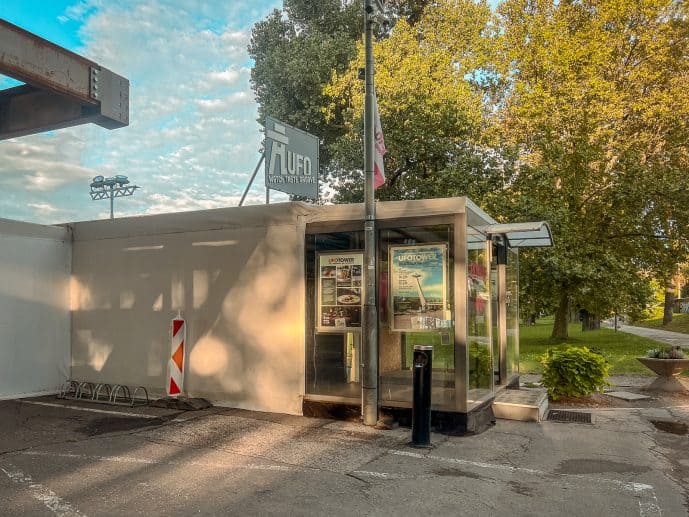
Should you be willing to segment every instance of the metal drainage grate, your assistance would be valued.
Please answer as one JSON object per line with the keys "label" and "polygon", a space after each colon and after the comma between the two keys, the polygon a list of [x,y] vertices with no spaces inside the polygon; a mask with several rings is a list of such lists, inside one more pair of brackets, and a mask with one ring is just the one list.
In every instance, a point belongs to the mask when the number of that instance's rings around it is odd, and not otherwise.
{"label": "metal drainage grate", "polygon": [[549,410],[547,417],[547,421],[563,422],[586,423],[591,423],[591,413],[581,412],[576,411],[556,410]]}

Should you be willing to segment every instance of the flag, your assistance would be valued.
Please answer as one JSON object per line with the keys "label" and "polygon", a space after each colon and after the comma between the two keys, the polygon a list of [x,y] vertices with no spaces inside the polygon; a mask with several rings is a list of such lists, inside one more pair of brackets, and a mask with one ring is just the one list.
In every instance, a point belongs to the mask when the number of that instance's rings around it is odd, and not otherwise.
{"label": "flag", "polygon": [[374,90],[373,102],[374,108],[374,189],[376,189],[385,183],[384,164],[383,158],[386,151],[383,133],[378,110],[377,101],[377,97]]}

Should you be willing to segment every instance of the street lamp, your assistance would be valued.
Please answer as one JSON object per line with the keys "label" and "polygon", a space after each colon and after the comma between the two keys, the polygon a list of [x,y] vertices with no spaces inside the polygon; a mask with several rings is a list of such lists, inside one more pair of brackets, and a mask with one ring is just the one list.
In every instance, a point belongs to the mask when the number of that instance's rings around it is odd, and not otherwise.
{"label": "street lamp", "polygon": [[114,219],[114,198],[119,197],[124,197],[133,195],[135,190],[141,187],[135,185],[131,185],[127,176],[121,175],[106,178],[101,175],[94,177],[90,187],[90,193],[92,200],[110,199],[110,219]]}

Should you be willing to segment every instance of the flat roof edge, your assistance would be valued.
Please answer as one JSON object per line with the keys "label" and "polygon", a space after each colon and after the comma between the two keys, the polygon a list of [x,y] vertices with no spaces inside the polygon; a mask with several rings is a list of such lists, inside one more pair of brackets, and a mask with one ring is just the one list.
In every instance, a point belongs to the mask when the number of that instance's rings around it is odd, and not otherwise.
{"label": "flat roof edge", "polygon": [[274,226],[299,224],[300,218],[311,213],[313,205],[302,202],[287,202],[264,205],[250,205],[239,207],[228,207],[205,210],[156,214],[90,221],[73,222],[67,225],[73,229],[74,241],[101,240],[105,239],[139,237],[155,235],[220,230],[224,229]]}
{"label": "flat roof edge", "polygon": [[[469,201],[466,197],[452,197],[450,198],[439,198],[415,200],[389,201],[376,201],[376,219],[410,218],[449,215],[457,213],[463,213]],[[351,203],[349,204],[323,205],[315,206],[313,212],[306,218],[306,224],[310,223],[363,220],[365,216],[364,203]]]}
{"label": "flat roof edge", "polygon": [[61,241],[71,240],[69,229],[63,226],[48,225],[44,225],[8,219],[0,218],[0,235],[4,235],[20,237],[47,239]]}

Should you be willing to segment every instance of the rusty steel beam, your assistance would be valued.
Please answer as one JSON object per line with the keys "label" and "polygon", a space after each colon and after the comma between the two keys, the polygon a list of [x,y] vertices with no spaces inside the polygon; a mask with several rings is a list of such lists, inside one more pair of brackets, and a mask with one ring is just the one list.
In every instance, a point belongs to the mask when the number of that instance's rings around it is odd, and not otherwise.
{"label": "rusty steel beam", "polygon": [[0,138],[13,138],[45,131],[60,129],[89,122],[95,122],[100,116],[97,106],[85,106],[79,102],[52,92],[39,89],[29,85],[25,85],[0,91]]}
{"label": "rusty steel beam", "polygon": [[93,62],[9,23],[0,18],[0,73],[24,82],[27,85],[0,91],[0,140],[34,133],[92,122],[109,129],[123,127],[129,124],[129,84],[128,80]]}

